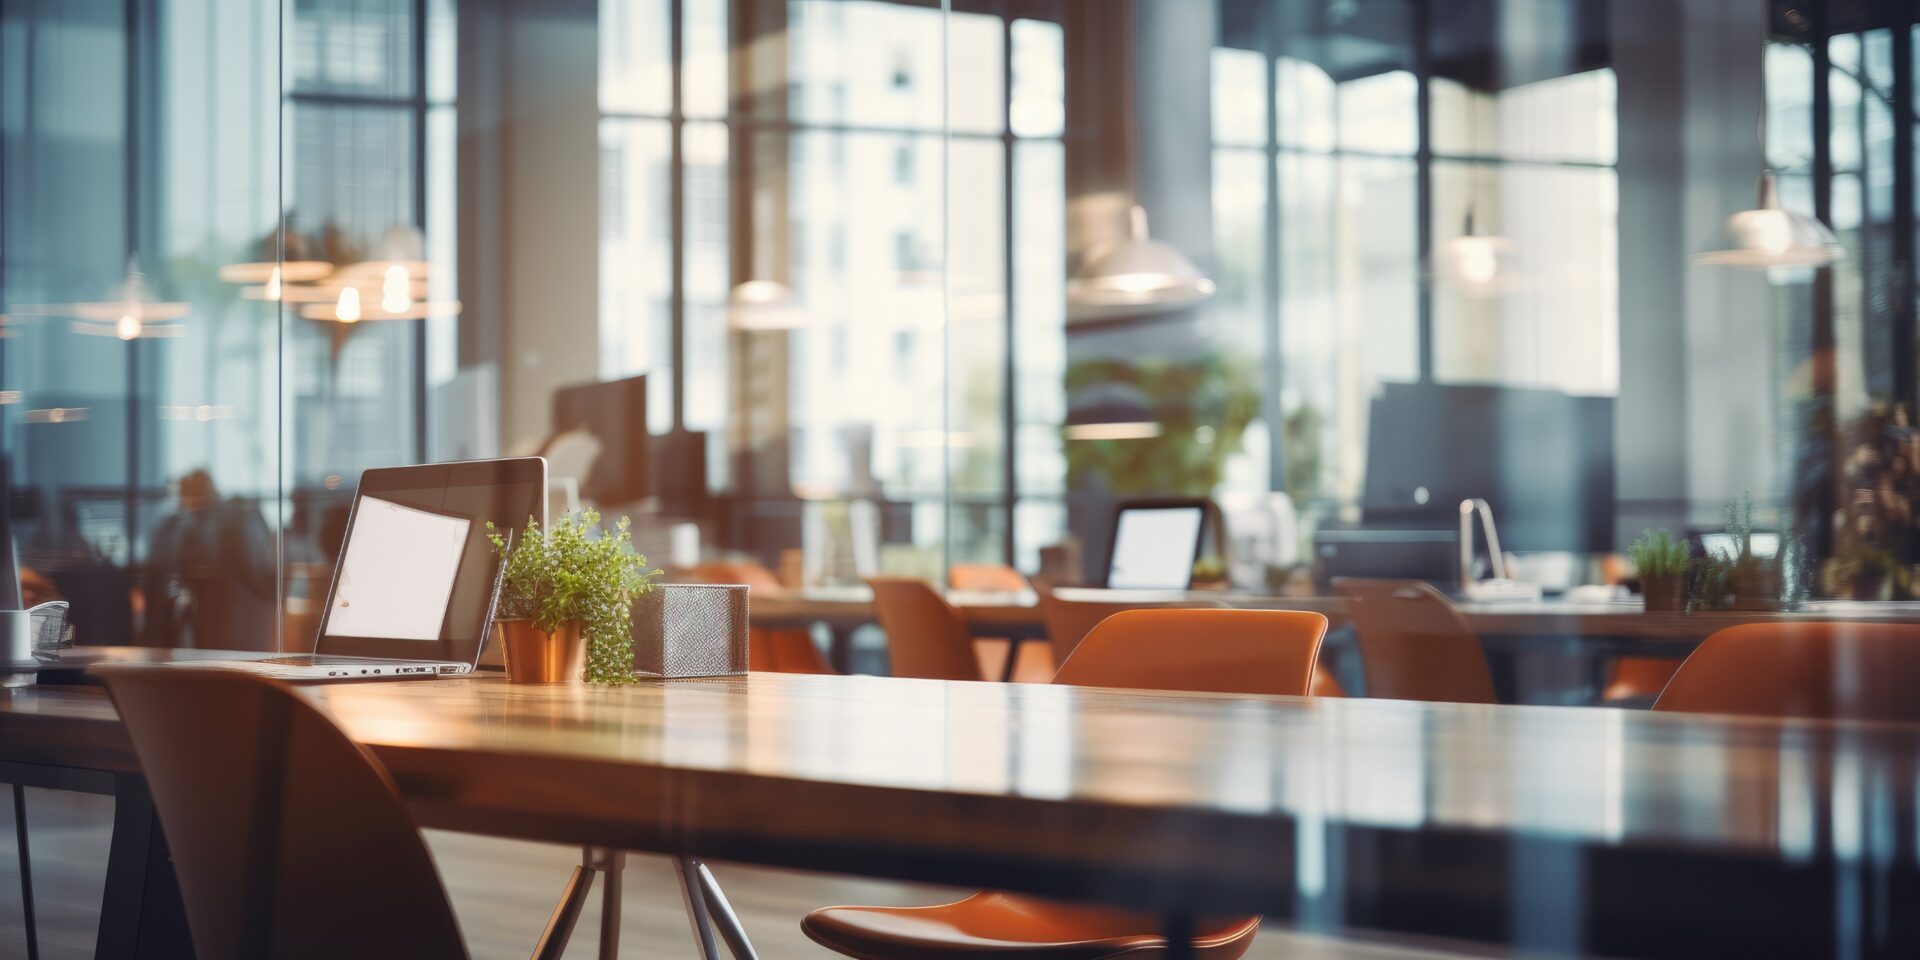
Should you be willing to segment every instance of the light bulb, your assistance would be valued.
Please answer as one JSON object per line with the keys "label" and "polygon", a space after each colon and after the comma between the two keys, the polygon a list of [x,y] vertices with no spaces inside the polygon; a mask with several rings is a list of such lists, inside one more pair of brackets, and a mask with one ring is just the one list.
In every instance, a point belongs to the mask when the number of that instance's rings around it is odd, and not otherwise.
{"label": "light bulb", "polygon": [[412,305],[410,289],[411,281],[409,270],[403,265],[395,264],[385,268],[381,306],[384,311],[395,314],[406,312]]}
{"label": "light bulb", "polygon": [[142,324],[138,317],[130,312],[122,315],[115,325],[115,333],[118,338],[124,341],[130,341],[139,337],[142,332]]}
{"label": "light bulb", "polygon": [[361,319],[362,314],[359,294],[356,287],[351,286],[344,287],[337,302],[335,312],[335,318],[342,323],[353,323]]}
{"label": "light bulb", "polygon": [[1497,257],[1492,245],[1471,237],[1461,239],[1457,246],[1457,265],[1461,279],[1469,284],[1481,286],[1491,283],[1497,275]]}
{"label": "light bulb", "polygon": [[264,300],[278,302],[282,295],[282,275],[280,266],[274,265],[264,287]]}

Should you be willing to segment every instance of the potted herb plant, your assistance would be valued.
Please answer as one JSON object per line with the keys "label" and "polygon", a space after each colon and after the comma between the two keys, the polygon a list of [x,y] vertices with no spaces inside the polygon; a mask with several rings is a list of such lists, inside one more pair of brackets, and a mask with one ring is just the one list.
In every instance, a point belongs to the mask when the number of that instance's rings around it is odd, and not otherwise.
{"label": "potted herb plant", "polygon": [[634,681],[630,604],[653,587],[651,580],[660,571],[647,569],[647,560],[630,548],[630,520],[622,518],[611,533],[599,530],[599,514],[591,509],[564,517],[544,529],[532,517],[516,541],[489,525],[489,538],[504,564],[495,622],[510,681],[539,683],[581,679],[596,683],[624,683]]}
{"label": "potted herb plant", "polygon": [[1685,539],[1675,539],[1669,531],[1663,530],[1647,530],[1629,546],[1628,552],[1639,573],[1646,610],[1672,612],[1686,610],[1686,591],[1689,562],[1689,550]]}

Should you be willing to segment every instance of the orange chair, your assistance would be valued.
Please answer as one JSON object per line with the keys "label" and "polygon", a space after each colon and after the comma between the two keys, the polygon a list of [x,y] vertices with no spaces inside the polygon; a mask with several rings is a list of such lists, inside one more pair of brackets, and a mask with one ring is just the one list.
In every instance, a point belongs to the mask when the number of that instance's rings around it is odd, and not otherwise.
{"label": "orange chair", "polygon": [[[1127,688],[1274,695],[1306,694],[1328,622],[1320,614],[1299,612],[1156,608],[1127,611],[1107,619],[1087,635],[1061,669],[1054,682]],[[1098,907],[1067,904],[1001,892],[984,892],[954,903],[927,907],[829,907],[811,912],[802,922],[803,931],[820,945],[860,960],[977,960],[986,956],[1086,960],[1114,957],[1147,958],[1161,955],[1168,946],[1151,916]],[[1235,960],[1246,952],[1259,928],[1259,917],[1211,918],[1198,923],[1192,954],[1206,960]]]}
{"label": "orange chair", "polygon": [[1920,719],[1920,624],[1863,624],[1838,622],[1773,622],[1728,627],[1709,636],[1681,666],[1654,704],[1655,710],[1823,719],[1851,719],[1910,722]]}
{"label": "orange chair", "polygon": [[1642,703],[1657,697],[1671,680],[1681,663],[1678,659],[1646,657],[1619,657],[1613,663],[1608,681],[1602,693],[1602,701],[1638,700]]}
{"label": "orange chair", "polygon": [[1145,608],[1136,603],[1060,599],[1050,591],[1040,593],[1039,608],[1057,663],[1066,663],[1084,638],[1103,622],[1117,614],[1140,609],[1186,609],[1190,607],[1155,607]]}
{"label": "orange chair", "polygon": [[[1052,675],[1057,659],[1049,657],[1038,646],[1004,638],[976,639],[977,653],[985,656],[989,662],[999,662],[1001,679],[1043,683]],[[1027,579],[1011,566],[1000,564],[955,564],[949,567],[948,584],[951,589],[987,593],[1024,593],[1032,587]]]}
{"label": "orange chair", "polygon": [[[798,629],[772,629],[749,625],[749,671],[810,674],[835,674],[839,673],[820,652],[809,631]],[[719,584],[747,584],[751,590],[772,593],[785,592],[785,588],[769,569],[755,562],[701,564],[687,569],[682,576],[689,582]]]}
{"label": "orange chair", "polygon": [[1497,703],[1490,670],[1478,637],[1442,593],[1421,581],[1344,579],[1334,581],[1334,593],[1348,600],[1359,643],[1368,697],[1445,702]]}
{"label": "orange chair", "polygon": [[975,655],[970,631],[963,617],[924,581],[909,578],[875,577],[867,580],[873,591],[879,623],[887,638],[892,676],[950,680],[983,680],[982,669]]}
{"label": "orange chair", "polygon": [[[454,915],[428,850],[389,775],[373,756],[285,684],[239,671],[116,664],[97,668],[133,742],[169,844],[196,953],[203,958],[369,956],[464,957],[466,952]],[[563,909],[556,912],[535,956],[560,957],[583,900],[579,868]]]}
{"label": "orange chair", "polygon": [[948,575],[949,587],[956,590],[984,592],[1021,592],[1030,588],[1027,579],[1012,567],[1000,564],[954,564],[949,568]]}

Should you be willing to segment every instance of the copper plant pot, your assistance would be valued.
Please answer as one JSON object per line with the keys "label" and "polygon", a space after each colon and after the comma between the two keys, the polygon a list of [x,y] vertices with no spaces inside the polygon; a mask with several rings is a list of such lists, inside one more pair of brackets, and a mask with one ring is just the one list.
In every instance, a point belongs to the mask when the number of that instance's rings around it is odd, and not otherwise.
{"label": "copper plant pot", "polygon": [[565,621],[553,632],[541,631],[533,620],[502,620],[495,623],[494,629],[503,653],[508,681],[515,683],[554,683],[580,680],[584,672],[586,648],[582,632],[583,624],[578,620]]}

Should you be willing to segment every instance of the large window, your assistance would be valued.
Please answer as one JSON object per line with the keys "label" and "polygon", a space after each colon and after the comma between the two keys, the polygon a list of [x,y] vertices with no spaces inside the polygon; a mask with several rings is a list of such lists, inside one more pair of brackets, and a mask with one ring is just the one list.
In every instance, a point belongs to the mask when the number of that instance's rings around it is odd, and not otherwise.
{"label": "large window", "polygon": [[[780,501],[800,498],[800,533],[835,524],[843,503],[865,499],[890,504],[883,561],[902,570],[936,572],[946,558],[1032,557],[1063,530],[1060,442],[1064,247],[1064,48],[1059,24],[991,12],[954,13],[878,0],[792,0],[768,23],[765,6],[731,11],[724,0],[614,0],[601,5],[601,377],[648,375],[650,428],[706,432],[709,483],[750,519],[784,514]],[[797,320],[789,330],[729,329],[728,292],[747,281],[772,281],[789,287]],[[949,98],[948,77],[966,77],[967,96]]]}
{"label": "large window", "polygon": [[[1616,106],[1612,70],[1587,68],[1488,91],[1427,72],[1417,22],[1402,21],[1401,59],[1375,57],[1358,65],[1329,37],[1247,35],[1213,51],[1214,211],[1221,289],[1215,315],[1268,329],[1264,409],[1274,419],[1271,485],[1304,503],[1351,504],[1363,491],[1370,400],[1381,382],[1485,383],[1605,396],[1618,391]],[[1497,284],[1451,283],[1433,254],[1469,228],[1502,239],[1520,254],[1503,260]]]}

